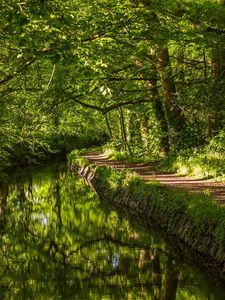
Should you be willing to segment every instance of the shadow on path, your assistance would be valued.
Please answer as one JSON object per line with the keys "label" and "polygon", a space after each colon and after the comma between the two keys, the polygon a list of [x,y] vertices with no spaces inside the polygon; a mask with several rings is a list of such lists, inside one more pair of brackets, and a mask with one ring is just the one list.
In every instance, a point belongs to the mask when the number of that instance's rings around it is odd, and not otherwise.
{"label": "shadow on path", "polygon": [[82,155],[88,160],[97,165],[107,166],[111,166],[117,169],[121,169],[128,168],[134,171],[140,175],[145,181],[151,181],[156,180],[160,183],[171,187],[178,188],[184,188],[190,192],[201,193],[205,193],[209,194],[214,198],[221,204],[225,204],[225,182],[214,182],[207,180],[196,179],[191,177],[183,176],[179,176],[173,173],[161,172],[156,169],[156,164],[152,163],[125,163],[107,159],[101,151],[96,151]]}

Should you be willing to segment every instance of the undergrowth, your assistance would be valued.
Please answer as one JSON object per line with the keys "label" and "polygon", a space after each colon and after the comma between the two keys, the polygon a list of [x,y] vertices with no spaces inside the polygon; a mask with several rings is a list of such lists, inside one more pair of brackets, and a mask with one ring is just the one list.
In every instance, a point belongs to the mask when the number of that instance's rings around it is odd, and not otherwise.
{"label": "undergrowth", "polygon": [[90,165],[90,161],[81,155],[84,155],[85,153],[97,151],[102,149],[98,147],[91,147],[93,148],[77,149],[76,149],[72,151],[67,155],[67,159],[70,166],[71,165],[76,164],[80,166],[86,166]]}
{"label": "undergrowth", "polygon": [[220,153],[213,152],[207,151],[207,149],[200,150],[197,149],[193,150],[180,151],[179,153],[175,153],[171,154],[164,159],[162,161],[159,166],[161,168],[159,169],[173,171],[181,175],[187,175],[192,176],[203,179],[225,180],[225,155]]}
{"label": "undergrowth", "polygon": [[188,175],[200,178],[219,180],[225,180],[225,131],[221,131],[215,138],[211,140],[209,144],[203,148],[199,148],[183,150],[178,152],[172,153],[163,159],[160,165],[161,169],[173,171],[178,173],[182,175]]}
{"label": "undergrowth", "polygon": [[149,153],[147,156],[145,152],[138,151],[140,152],[138,152],[133,149],[132,153],[130,153],[127,151],[117,149],[112,143],[105,144],[107,145],[102,146],[102,149],[107,158],[110,159],[119,161],[123,162],[127,162],[136,163],[154,161],[159,158],[159,156],[155,154],[150,155]]}

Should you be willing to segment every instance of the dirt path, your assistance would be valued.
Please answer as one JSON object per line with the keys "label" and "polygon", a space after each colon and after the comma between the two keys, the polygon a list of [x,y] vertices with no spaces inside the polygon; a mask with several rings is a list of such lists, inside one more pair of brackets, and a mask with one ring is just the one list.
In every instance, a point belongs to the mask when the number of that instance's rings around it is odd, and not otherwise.
{"label": "dirt path", "polygon": [[180,188],[184,188],[190,192],[203,193],[210,193],[220,204],[225,204],[225,182],[213,182],[206,180],[197,179],[185,176],[178,176],[173,173],[160,172],[156,170],[154,164],[150,164],[142,163],[138,164],[125,163],[107,159],[101,151],[94,152],[88,153],[83,156],[92,162],[98,165],[105,165],[115,167],[116,169],[120,169],[129,168],[133,170],[139,174],[143,179],[147,181],[156,180],[161,183],[171,187]]}

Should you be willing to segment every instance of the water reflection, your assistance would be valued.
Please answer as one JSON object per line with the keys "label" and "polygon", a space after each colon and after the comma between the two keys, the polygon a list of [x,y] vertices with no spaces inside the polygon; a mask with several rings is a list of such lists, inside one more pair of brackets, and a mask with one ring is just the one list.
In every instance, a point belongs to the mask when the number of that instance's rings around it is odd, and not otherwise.
{"label": "water reflection", "polygon": [[210,284],[198,271],[180,261],[176,261],[174,253],[169,250],[166,244],[157,235],[148,233],[145,229],[131,225],[127,218],[124,218],[113,209],[102,204],[93,191],[88,188],[83,181],[72,174],[67,173],[65,167],[56,166],[51,169],[45,168],[38,172],[34,169],[32,174],[25,176],[17,174],[9,185],[0,186],[0,228],[1,232],[0,255],[0,299],[7,299],[134,299],[156,299],[160,300],[191,299],[225,299],[225,293],[223,289]]}

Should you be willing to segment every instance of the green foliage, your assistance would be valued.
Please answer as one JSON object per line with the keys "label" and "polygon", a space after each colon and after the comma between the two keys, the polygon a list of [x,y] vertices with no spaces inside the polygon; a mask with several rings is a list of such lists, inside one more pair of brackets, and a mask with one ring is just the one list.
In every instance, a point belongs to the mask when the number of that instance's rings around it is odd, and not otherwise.
{"label": "green foliage", "polygon": [[102,147],[103,151],[107,158],[114,160],[122,161],[127,162],[136,162],[141,161],[143,160],[139,158],[135,155],[132,155],[130,154],[126,151],[122,151],[116,150],[115,146],[114,148],[115,143],[107,143]]}
{"label": "green foliage", "polygon": [[225,168],[224,145],[225,147],[224,138],[224,133],[222,130],[215,138],[211,140],[209,144],[206,147],[180,151],[176,153],[173,153],[164,159],[161,163],[161,168],[165,170],[172,170],[182,175],[189,175],[194,176],[198,178],[211,178],[221,180],[225,179]]}
{"label": "green foliage", "polygon": [[134,147],[131,143],[131,148],[132,154],[127,151],[121,150],[120,151],[118,145],[116,145],[116,147],[114,142],[112,143],[108,143],[102,146],[102,149],[107,158],[123,162],[128,162],[132,163],[145,162],[154,161],[158,158],[159,158],[160,153],[159,152],[156,156],[154,153],[152,155],[142,151],[144,149],[140,149],[140,147]]}
{"label": "green foliage", "polygon": [[2,169],[15,164],[25,164],[39,161],[55,153],[67,153],[72,150],[110,142],[111,156],[123,160],[154,160],[169,152],[197,147],[207,143],[215,149],[213,143],[217,144],[218,151],[222,152],[222,136],[213,142],[209,140],[224,128],[225,109],[223,100],[224,86],[225,47],[223,37],[224,6],[218,1],[160,1],[145,3],[147,1],[102,1],[95,3],[88,1],[27,1],[19,3],[13,0],[7,4],[5,0],[1,5],[0,23],[2,30],[0,34],[1,38],[0,91],[1,95],[0,112],[0,160]]}
{"label": "green foliage", "polygon": [[132,172],[128,169],[125,169],[118,172],[114,171],[111,167],[104,166],[106,167],[97,167],[95,173],[96,171],[96,176],[102,180],[103,180],[109,185],[110,189],[114,190],[118,189],[118,191],[123,188],[123,183],[125,179],[126,178],[130,176],[128,175]]}
{"label": "green foliage", "polygon": [[209,141],[209,143],[207,147],[206,146],[206,151],[210,153],[210,152],[215,154],[223,156],[225,153],[225,130],[222,130],[219,134]]}
{"label": "green foliage", "polygon": [[88,166],[89,164],[90,166],[90,162],[80,154],[84,154],[87,150],[86,149],[84,150],[74,150],[67,155],[67,159],[69,164],[72,165],[78,165],[84,167]]}
{"label": "green foliage", "polygon": [[128,193],[129,194],[133,196],[131,197],[137,197],[137,199],[140,197],[149,197],[150,195],[150,191],[148,186],[136,173],[132,172],[127,174],[126,175],[122,183],[122,188],[126,190]]}

